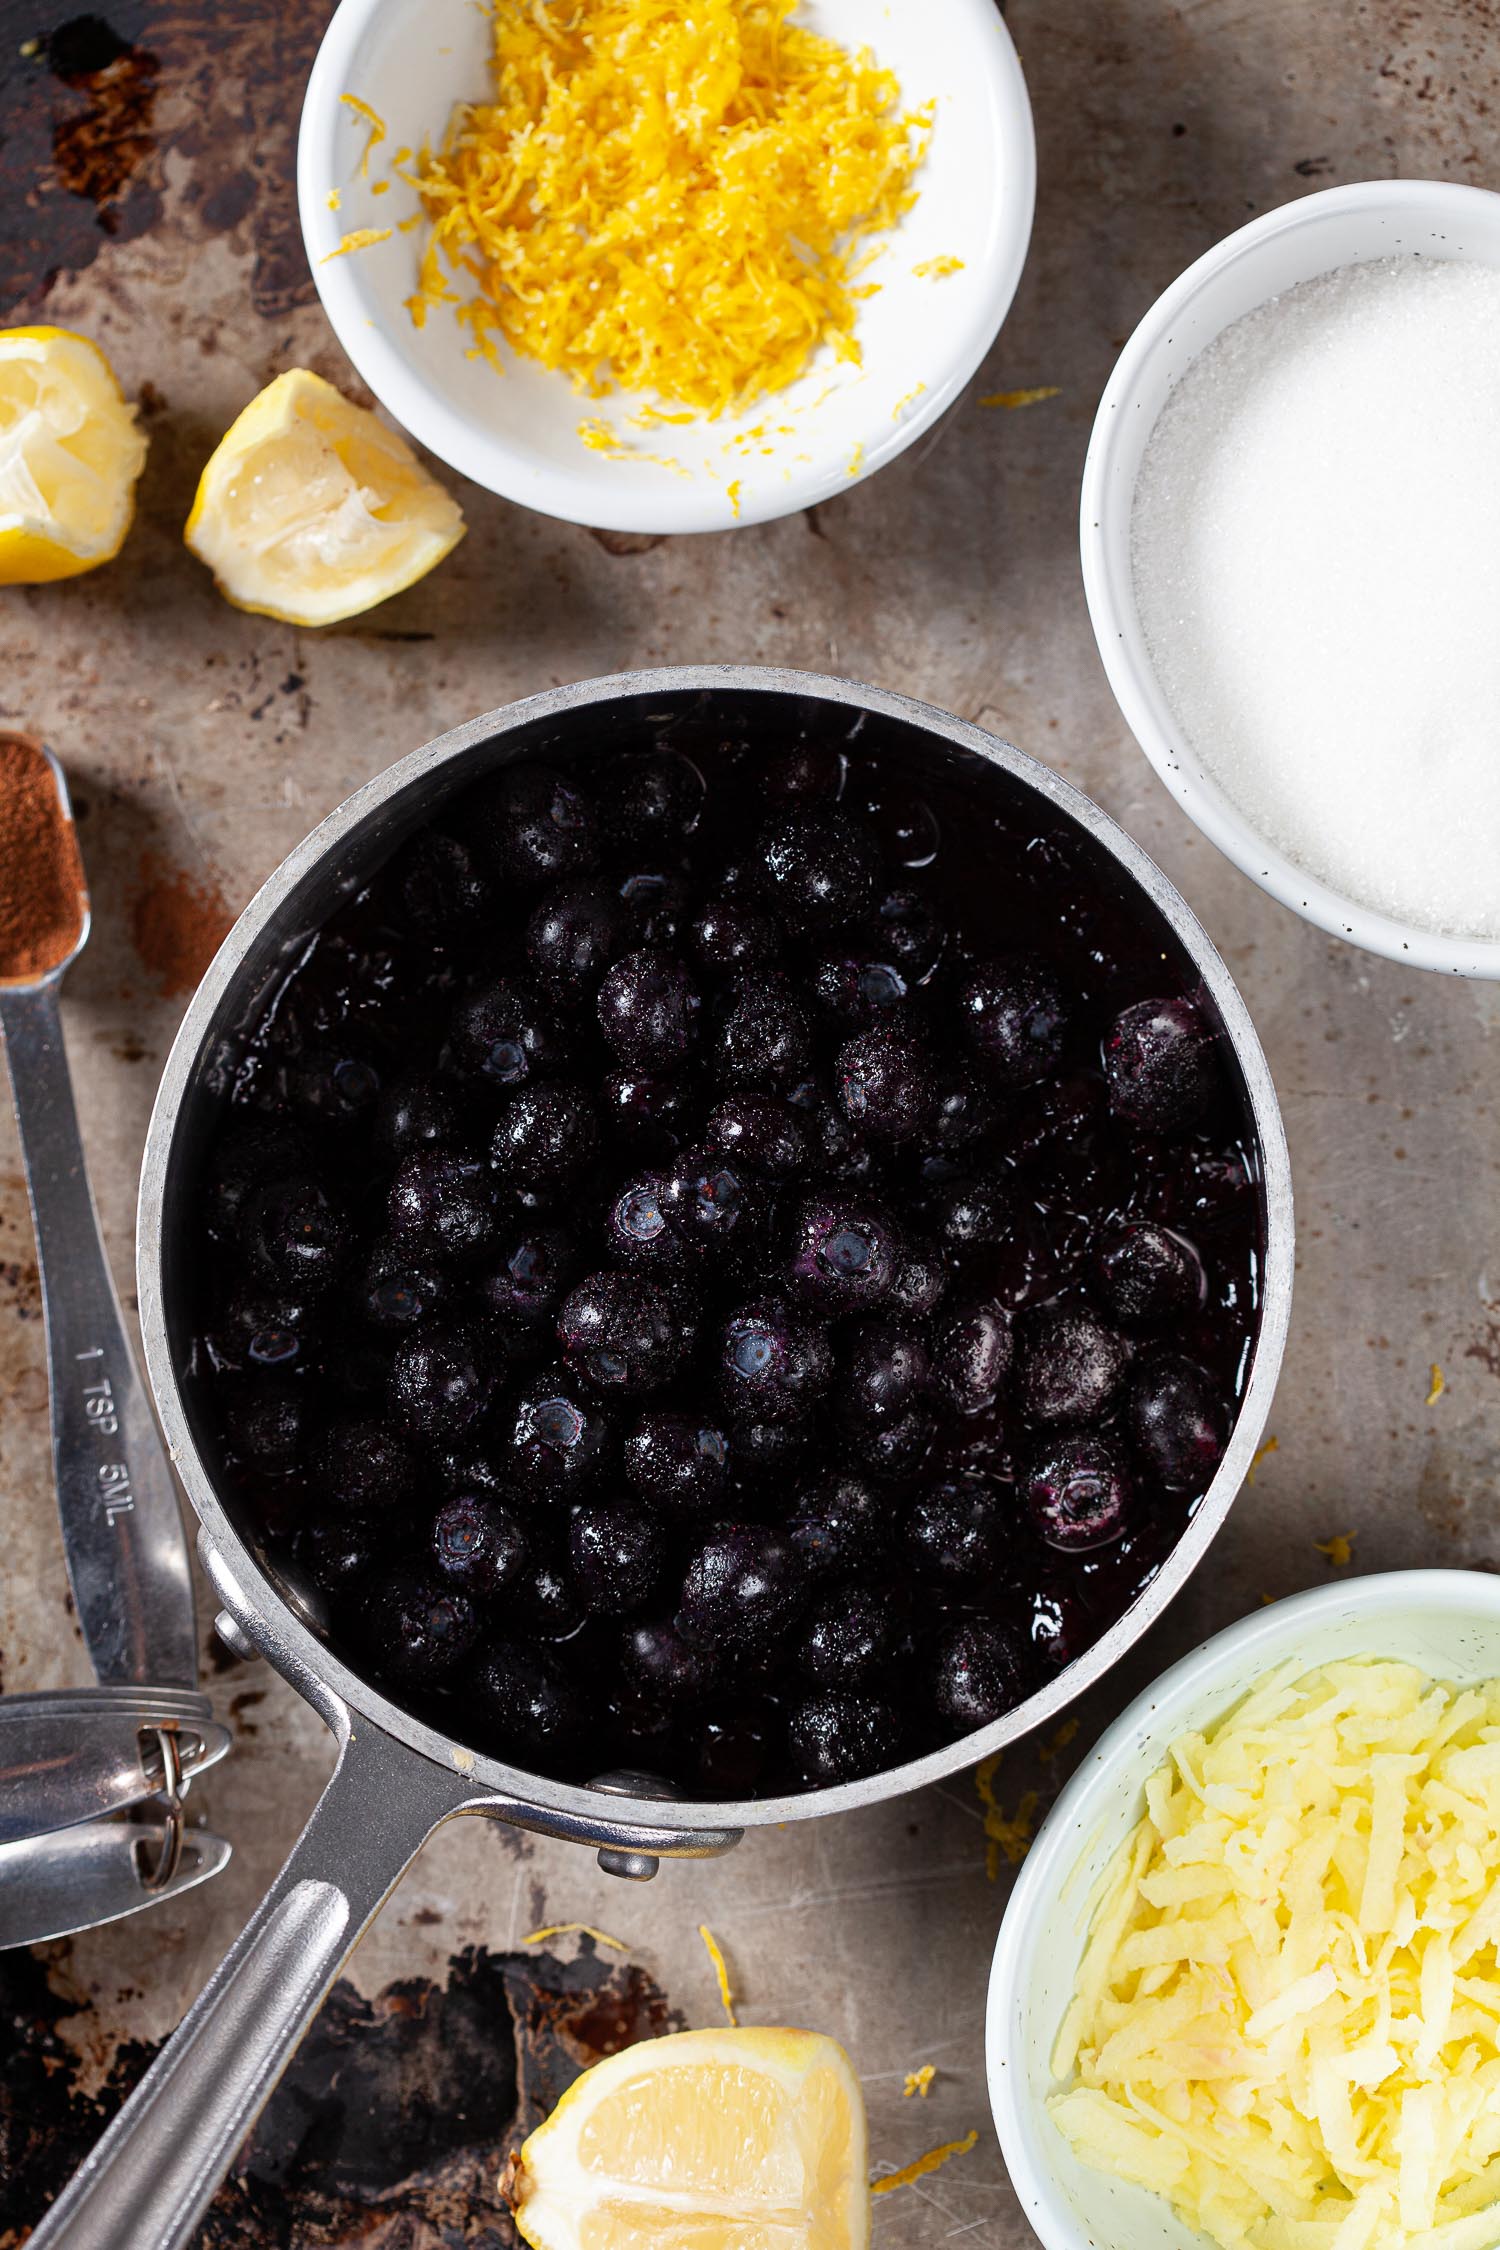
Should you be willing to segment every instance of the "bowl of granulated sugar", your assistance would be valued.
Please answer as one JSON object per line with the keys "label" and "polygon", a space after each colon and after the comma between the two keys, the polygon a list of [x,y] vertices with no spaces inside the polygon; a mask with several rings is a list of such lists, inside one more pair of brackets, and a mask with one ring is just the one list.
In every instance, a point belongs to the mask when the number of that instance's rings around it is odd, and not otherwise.
{"label": "bowl of granulated sugar", "polygon": [[1125,347],[1100,404],[1086,464],[1081,509],[1082,568],[1094,632],[1117,702],[1148,759],[1202,831],[1253,880],[1318,927],[1405,964],[1500,979],[1500,194],[1445,183],[1394,181],[1336,187],[1264,215],[1207,252],[1156,302]]}

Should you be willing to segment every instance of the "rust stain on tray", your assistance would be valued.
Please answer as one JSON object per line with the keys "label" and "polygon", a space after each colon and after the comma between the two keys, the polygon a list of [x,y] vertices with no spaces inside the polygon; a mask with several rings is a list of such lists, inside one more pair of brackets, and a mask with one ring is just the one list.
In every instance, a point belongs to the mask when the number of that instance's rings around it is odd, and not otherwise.
{"label": "rust stain on tray", "polygon": [[[241,2250],[272,2243],[422,2250],[461,2244],[508,2250],[519,2241],[496,2184],[507,2158],[584,2068],[607,2053],[682,2026],[660,1989],[634,1965],[607,1963],[589,1949],[568,1962],[551,1955],[492,1954],[481,1946],[455,1955],[443,1985],[423,1978],[398,1981],[367,2000],[346,1980],[334,1987],[195,2238],[198,2250]],[[19,2244],[140,2076],[154,2051],[136,2044],[120,2049],[97,2096],[80,2090],[80,2062],[61,2027],[82,2003],[54,1990],[39,1956],[0,1956],[0,2250]]]}

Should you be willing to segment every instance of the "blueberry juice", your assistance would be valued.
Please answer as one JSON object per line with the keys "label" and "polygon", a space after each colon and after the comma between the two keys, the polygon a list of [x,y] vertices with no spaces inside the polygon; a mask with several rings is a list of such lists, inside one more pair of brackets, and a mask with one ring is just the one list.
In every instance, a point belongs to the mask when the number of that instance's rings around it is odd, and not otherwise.
{"label": "blueberry juice", "polygon": [[385,1692],[468,1746],[557,1779],[635,1767],[700,1800],[821,1787],[898,1765],[996,1720],[1080,1654],[1137,1598],[1177,1541],[1216,1471],[1247,1379],[1257,1316],[1263,1200],[1246,1099],[1222,1025],[1174,936],[1101,848],[1017,780],[896,721],[769,695],[627,716],[618,739],[543,748],[451,793],[320,930],[243,1030],[197,1186],[197,1300],[189,1391],[205,1454],[249,1535],[322,1589],[339,1653]]}

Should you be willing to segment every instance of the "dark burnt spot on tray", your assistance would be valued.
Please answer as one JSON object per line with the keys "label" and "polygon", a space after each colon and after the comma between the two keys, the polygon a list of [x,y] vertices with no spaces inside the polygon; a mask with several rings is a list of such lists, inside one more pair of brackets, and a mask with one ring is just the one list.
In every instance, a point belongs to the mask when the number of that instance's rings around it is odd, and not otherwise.
{"label": "dark burnt spot on tray", "polygon": [[[388,2239],[412,2250],[461,2243],[511,2250],[518,2240],[496,2184],[506,2160],[583,2069],[604,2055],[682,2026],[661,1990],[634,1965],[603,1962],[586,1939],[576,1960],[466,1949],[451,1960],[445,1983],[405,1978],[367,2000],[347,1980],[336,1984],[195,2238],[198,2250],[262,2250],[266,2244],[337,2245]],[[154,2050],[135,2044],[120,2050],[98,2095],[82,2092],[80,2062],[62,2027],[82,2004],[53,1990],[40,1954],[0,1957],[0,2243],[18,2239],[38,2219],[145,2069]]]}
{"label": "dark burnt spot on tray", "polygon": [[[108,241],[132,241],[154,228],[162,216],[162,184],[167,156],[186,158],[186,184],[173,230],[205,236],[234,232],[250,256],[249,306],[262,317],[277,318],[315,294],[300,241],[293,181],[297,106],[285,94],[304,82],[331,9],[324,5],[269,12],[260,0],[229,0],[214,9],[123,0],[96,14],[42,1],[20,37],[0,51],[0,292],[16,312],[41,304],[59,275],[84,271]],[[231,47],[236,59],[234,104],[225,105],[222,56]]]}

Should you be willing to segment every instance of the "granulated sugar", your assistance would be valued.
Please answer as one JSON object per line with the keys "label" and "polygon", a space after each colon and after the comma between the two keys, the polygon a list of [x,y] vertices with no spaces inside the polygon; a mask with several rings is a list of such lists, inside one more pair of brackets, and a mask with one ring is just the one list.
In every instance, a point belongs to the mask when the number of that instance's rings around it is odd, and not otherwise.
{"label": "granulated sugar", "polygon": [[1472,263],[1390,259],[1340,270],[1299,285],[1233,325],[1189,367],[1169,397],[1146,450],[1135,497],[1132,532],[1135,593],[1154,668],[1180,725],[1204,765],[1261,835],[1342,894],[1428,931],[1500,937],[1500,272]]}

